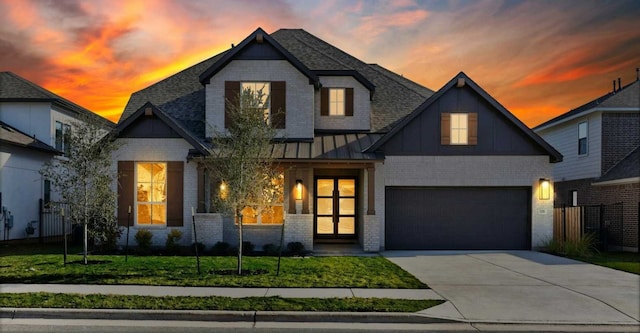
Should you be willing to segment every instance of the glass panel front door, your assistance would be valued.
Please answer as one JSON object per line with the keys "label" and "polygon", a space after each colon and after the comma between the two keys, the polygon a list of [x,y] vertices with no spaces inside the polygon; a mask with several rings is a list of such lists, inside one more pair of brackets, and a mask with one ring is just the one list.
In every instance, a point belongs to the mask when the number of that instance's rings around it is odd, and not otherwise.
{"label": "glass panel front door", "polygon": [[318,178],[316,181],[316,198],[315,202],[316,220],[315,233],[318,238],[353,238],[356,234],[356,213],[357,209],[356,190],[356,180],[353,178]]}

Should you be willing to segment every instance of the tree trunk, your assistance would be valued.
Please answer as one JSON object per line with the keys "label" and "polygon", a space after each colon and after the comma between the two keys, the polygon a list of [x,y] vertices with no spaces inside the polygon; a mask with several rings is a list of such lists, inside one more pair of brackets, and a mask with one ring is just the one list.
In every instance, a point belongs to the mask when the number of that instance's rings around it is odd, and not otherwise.
{"label": "tree trunk", "polygon": [[237,210],[236,211],[236,216],[238,217],[239,237],[238,255],[238,259],[237,263],[238,275],[241,276],[242,274],[242,263],[243,241],[243,217],[241,213]]}

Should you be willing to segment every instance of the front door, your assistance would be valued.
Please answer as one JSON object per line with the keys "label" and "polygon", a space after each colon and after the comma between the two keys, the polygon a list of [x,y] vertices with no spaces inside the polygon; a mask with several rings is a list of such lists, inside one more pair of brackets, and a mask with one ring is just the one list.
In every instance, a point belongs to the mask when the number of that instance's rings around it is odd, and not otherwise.
{"label": "front door", "polygon": [[356,218],[357,204],[356,195],[357,191],[355,178],[316,178],[315,205],[315,237],[319,239],[331,239],[340,238],[344,239],[355,238],[356,234]]}

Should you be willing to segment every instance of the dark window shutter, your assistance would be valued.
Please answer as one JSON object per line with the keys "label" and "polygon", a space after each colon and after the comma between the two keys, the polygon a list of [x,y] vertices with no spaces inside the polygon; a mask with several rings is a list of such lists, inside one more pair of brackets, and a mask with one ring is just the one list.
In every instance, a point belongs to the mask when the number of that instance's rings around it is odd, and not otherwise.
{"label": "dark window shutter", "polygon": [[329,89],[327,88],[321,88],[321,116],[328,116],[329,114]]}
{"label": "dark window shutter", "polygon": [[230,110],[235,104],[239,103],[240,87],[240,81],[225,81],[225,128],[229,128],[231,124],[231,119],[229,114]]}
{"label": "dark window shutter", "polygon": [[[133,199],[134,191],[134,161],[118,161],[118,206],[117,213],[119,226],[127,226],[128,221],[129,221],[128,217],[129,207],[133,207],[134,203]],[[133,216],[130,218],[133,220]],[[128,223],[132,224],[132,221]]]}
{"label": "dark window shutter", "polygon": [[184,163],[181,161],[171,161],[167,163],[167,226],[172,227],[176,227],[183,226],[183,185]]}
{"label": "dark window shutter", "polygon": [[275,81],[271,83],[271,123],[274,128],[283,129],[286,127],[286,81]]}
{"label": "dark window shutter", "polygon": [[345,116],[353,116],[354,112],[354,89],[352,88],[346,88],[345,91]]}
{"label": "dark window shutter", "polygon": [[477,135],[478,121],[478,114],[476,113],[469,113],[468,116],[468,145],[477,145],[478,139]]}
{"label": "dark window shutter", "polygon": [[444,145],[449,145],[451,141],[450,135],[451,125],[451,117],[450,113],[442,113],[441,116],[441,144]]}

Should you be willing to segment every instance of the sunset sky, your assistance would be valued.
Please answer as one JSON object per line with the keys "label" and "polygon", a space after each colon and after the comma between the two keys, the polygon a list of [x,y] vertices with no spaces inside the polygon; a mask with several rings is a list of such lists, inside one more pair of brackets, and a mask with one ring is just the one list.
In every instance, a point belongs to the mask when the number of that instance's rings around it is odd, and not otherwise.
{"label": "sunset sky", "polygon": [[117,121],[131,93],[229,48],[232,43],[237,44],[258,27],[270,33],[282,28],[301,28],[367,63],[376,63],[434,90],[438,89],[460,71],[464,71],[497,100],[529,126],[533,126],[612,90],[612,80],[621,77],[623,85],[636,79],[636,67],[640,67],[640,1],[352,1],[241,0],[229,1],[185,0],[84,0],[0,0],[0,71],[11,71],[34,82],[107,118]]}

